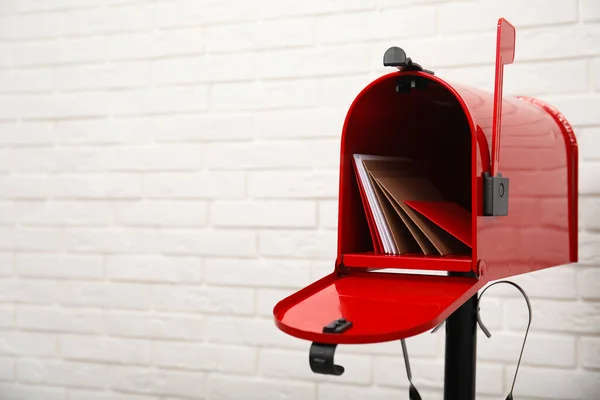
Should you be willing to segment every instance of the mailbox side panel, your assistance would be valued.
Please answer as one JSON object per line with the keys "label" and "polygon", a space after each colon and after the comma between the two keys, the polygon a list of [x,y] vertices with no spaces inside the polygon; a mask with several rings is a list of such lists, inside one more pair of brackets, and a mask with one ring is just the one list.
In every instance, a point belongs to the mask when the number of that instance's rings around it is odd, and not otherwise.
{"label": "mailbox side panel", "polygon": [[[574,135],[565,128],[569,123],[562,124],[547,109],[526,99],[505,97],[503,101],[499,171],[505,177],[509,178],[509,216],[490,217],[481,215],[482,208],[478,206],[477,227],[477,253],[479,260],[485,261],[486,279],[493,280],[577,261],[577,149]],[[493,94],[457,85],[456,89],[467,103],[478,130],[483,135],[477,135],[480,143],[485,140],[490,145],[492,140]],[[482,162],[476,164],[477,193],[482,193],[482,173],[489,171],[489,166],[482,157]]]}

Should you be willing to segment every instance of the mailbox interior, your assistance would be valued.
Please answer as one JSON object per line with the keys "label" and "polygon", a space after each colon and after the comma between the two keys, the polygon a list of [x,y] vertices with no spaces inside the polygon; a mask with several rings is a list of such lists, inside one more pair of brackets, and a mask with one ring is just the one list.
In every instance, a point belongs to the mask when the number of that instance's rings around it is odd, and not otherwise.
{"label": "mailbox interior", "polygon": [[[372,241],[353,166],[353,154],[359,153],[410,158],[417,163],[425,175],[441,193],[446,201],[456,203],[471,213],[472,236],[475,241],[475,232],[473,203],[474,149],[472,129],[464,107],[456,93],[444,82],[428,74],[416,72],[402,73],[398,72],[381,77],[365,88],[356,99],[349,111],[344,126],[341,153],[340,205],[338,251],[345,267],[416,269],[454,271],[471,271],[474,255],[472,251],[444,256],[426,256],[418,254],[389,255],[375,254]],[[397,91],[397,84],[408,83],[413,78],[416,86],[407,91]]]}

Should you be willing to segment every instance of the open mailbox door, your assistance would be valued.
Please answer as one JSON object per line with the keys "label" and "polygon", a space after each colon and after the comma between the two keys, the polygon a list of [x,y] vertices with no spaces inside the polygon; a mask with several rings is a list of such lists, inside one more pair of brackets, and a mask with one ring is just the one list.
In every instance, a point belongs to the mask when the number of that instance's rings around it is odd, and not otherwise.
{"label": "open mailbox door", "polygon": [[[460,85],[448,83],[415,63],[399,48],[389,48],[384,57],[384,64],[399,69],[373,81],[360,92],[348,111],[343,128],[341,147],[337,260],[331,274],[279,302],[274,309],[274,319],[279,330],[301,339],[326,344],[353,344],[381,342],[407,338],[432,329],[445,320],[489,281],[577,261],[577,145],[573,131],[564,117],[552,107],[535,99],[502,96],[503,67],[514,60],[515,30],[506,20],[500,19],[498,25],[495,94]],[[443,201],[420,201],[406,198],[405,205],[468,245],[457,252],[443,255],[418,253],[384,254],[381,243],[372,236],[376,231],[357,177],[354,157],[357,153],[410,159],[441,194]]]}

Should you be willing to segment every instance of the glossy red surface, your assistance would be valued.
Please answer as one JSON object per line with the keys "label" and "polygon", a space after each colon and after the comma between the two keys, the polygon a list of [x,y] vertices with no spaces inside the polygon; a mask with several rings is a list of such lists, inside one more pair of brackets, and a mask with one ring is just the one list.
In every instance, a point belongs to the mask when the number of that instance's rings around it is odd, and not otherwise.
{"label": "glossy red surface", "polygon": [[[410,337],[434,328],[483,286],[485,281],[469,278],[388,274],[371,272],[338,277],[333,274],[328,276],[280,302],[274,310],[276,324],[284,332],[303,339],[325,343],[353,344],[389,341]],[[342,317],[354,323],[351,329],[341,334],[323,334],[322,328],[332,321]]]}
{"label": "glossy red surface", "polygon": [[342,260],[343,265],[347,268],[365,268],[388,269],[406,269],[431,270],[461,272],[469,272],[472,268],[472,261],[470,255],[463,255],[441,256],[433,255],[427,256],[420,254],[407,254],[402,256],[402,262],[398,263],[398,256],[383,254],[370,253],[366,253],[344,254]]}
{"label": "glossy red surface", "polygon": [[498,20],[497,33],[495,76],[494,103],[493,124],[492,157],[491,175],[495,177],[498,171],[500,151],[501,127],[503,88],[503,77],[504,65],[514,62],[516,33],[514,26],[502,18]]}
{"label": "glossy red surface", "polygon": [[[360,92],[348,111],[342,132],[339,191],[337,256],[334,273],[281,301],[274,309],[275,323],[284,332],[303,339],[328,343],[369,343],[403,338],[426,331],[438,324],[479,289],[485,282],[577,261],[578,155],[575,134],[563,115],[551,106],[538,100],[524,97],[501,99],[499,172],[510,180],[508,216],[490,217],[482,215],[482,173],[491,171],[494,121],[494,94],[458,84],[451,84],[434,75],[412,71],[391,73],[374,80]],[[455,203],[470,212],[471,255],[432,258],[412,255],[393,256],[373,254],[374,248],[354,172],[352,156],[356,153],[409,157],[422,164],[423,172],[439,190],[446,201]],[[450,277],[388,274],[363,270],[385,268],[478,272],[479,261],[486,263],[486,274],[478,280]],[[342,335],[321,334],[322,326],[342,316],[358,324]],[[413,89],[409,94],[396,92],[396,80],[409,75],[430,82],[426,89]]]}

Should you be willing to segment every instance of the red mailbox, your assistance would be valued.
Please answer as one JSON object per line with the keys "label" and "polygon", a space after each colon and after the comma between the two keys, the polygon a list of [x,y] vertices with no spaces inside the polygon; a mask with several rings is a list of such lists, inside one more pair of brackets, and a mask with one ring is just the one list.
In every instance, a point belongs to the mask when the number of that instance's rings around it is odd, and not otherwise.
{"label": "red mailbox", "polygon": [[[275,324],[285,333],[306,340],[327,344],[359,344],[403,339],[432,329],[442,322],[490,281],[577,261],[578,160],[576,138],[570,125],[559,111],[542,101],[527,97],[502,97],[503,66],[514,60],[515,29],[502,18],[498,26],[495,92],[491,93],[446,81],[414,63],[398,48],[389,49],[383,63],[398,69],[371,82],[357,96],[348,111],[343,128],[341,146],[337,259],[332,273],[279,302],[274,309]],[[424,216],[461,231],[469,248],[461,253],[442,255],[406,254],[397,255],[382,254],[373,243],[369,219],[364,207],[353,164],[353,154],[375,154],[383,156],[406,157],[418,161],[424,173],[449,202],[416,204]],[[454,226],[451,204],[467,211],[468,224]]]}

